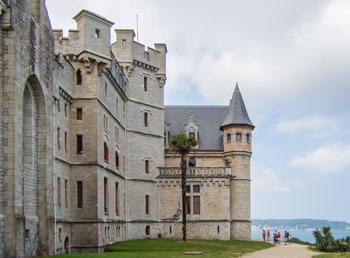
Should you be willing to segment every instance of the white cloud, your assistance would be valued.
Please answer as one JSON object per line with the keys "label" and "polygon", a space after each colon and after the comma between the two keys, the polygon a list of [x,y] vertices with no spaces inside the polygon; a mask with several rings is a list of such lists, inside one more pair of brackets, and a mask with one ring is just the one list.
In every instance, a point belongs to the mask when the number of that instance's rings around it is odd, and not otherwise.
{"label": "white cloud", "polygon": [[252,170],[252,190],[257,196],[261,193],[286,193],[290,192],[295,188],[300,186],[300,183],[293,181],[289,179],[285,179],[271,168],[253,167]]}
{"label": "white cloud", "polygon": [[283,120],[279,122],[276,126],[276,131],[291,134],[304,130],[308,130],[314,132],[329,131],[333,132],[337,130],[337,126],[336,122],[328,118],[319,116],[317,117],[309,117],[297,120]]}
{"label": "white cloud", "polygon": [[345,144],[336,143],[323,146],[302,157],[297,157],[291,160],[289,164],[294,167],[298,167],[308,171],[311,173],[317,173],[326,174],[339,172],[346,169],[350,169],[350,144]]}

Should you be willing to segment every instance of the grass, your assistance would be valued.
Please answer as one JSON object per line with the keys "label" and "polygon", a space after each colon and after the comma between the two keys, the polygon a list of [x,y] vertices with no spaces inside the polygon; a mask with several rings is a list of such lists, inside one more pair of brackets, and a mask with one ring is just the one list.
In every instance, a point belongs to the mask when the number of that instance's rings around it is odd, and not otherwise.
{"label": "grass", "polygon": [[327,253],[319,251],[315,246],[311,246],[308,248],[312,251],[320,253],[319,255],[318,255],[312,257],[327,258],[340,258],[345,257],[350,258],[350,254],[349,252],[347,253]]}
{"label": "grass", "polygon": [[193,251],[200,251],[205,253],[201,257],[229,258],[238,257],[244,254],[268,248],[273,246],[271,243],[253,241],[249,242],[232,240],[228,241],[221,241],[213,240],[209,241],[195,240],[191,240],[186,242],[174,240],[140,240],[123,242],[106,247],[106,253],[81,254],[59,255],[53,256],[57,258],[110,258],[114,257],[121,258],[137,258],[141,257],[146,258],[167,258],[190,257],[183,255],[184,252]]}

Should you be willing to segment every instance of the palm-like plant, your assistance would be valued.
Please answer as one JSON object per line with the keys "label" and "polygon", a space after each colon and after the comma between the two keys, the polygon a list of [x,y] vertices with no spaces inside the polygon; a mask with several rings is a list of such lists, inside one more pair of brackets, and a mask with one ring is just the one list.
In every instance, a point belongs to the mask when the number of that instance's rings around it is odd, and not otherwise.
{"label": "palm-like plant", "polygon": [[171,145],[173,146],[173,150],[174,150],[180,153],[181,157],[181,163],[180,163],[182,174],[182,204],[183,226],[183,241],[186,241],[186,177],[187,165],[186,167],[187,162],[186,155],[190,152],[191,148],[197,145],[198,144],[196,139],[192,136],[188,136],[184,133],[180,133],[180,134],[173,136],[171,140]]}

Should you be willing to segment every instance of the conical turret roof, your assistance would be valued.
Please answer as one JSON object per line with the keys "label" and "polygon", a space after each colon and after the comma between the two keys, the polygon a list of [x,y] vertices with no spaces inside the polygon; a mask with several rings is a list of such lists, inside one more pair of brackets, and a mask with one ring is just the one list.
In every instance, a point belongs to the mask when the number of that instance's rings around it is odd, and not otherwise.
{"label": "conical turret roof", "polygon": [[221,131],[224,126],[231,125],[248,125],[254,128],[255,127],[251,121],[248,114],[241,94],[237,83],[236,82],[236,86],[229,106],[228,113],[225,119],[220,128]]}

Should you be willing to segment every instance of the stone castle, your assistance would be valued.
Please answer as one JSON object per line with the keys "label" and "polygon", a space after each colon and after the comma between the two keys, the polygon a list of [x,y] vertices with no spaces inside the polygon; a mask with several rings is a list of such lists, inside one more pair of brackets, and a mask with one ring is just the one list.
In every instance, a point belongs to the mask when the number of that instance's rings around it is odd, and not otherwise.
{"label": "stone castle", "polygon": [[106,245],[126,240],[162,237],[180,239],[182,235],[181,184],[179,164],[180,156],[172,151],[169,145],[171,136],[182,132],[197,138],[199,144],[188,154],[188,174],[187,199],[188,239],[250,240],[250,162],[253,125],[249,118],[240,92],[237,85],[229,106],[164,106],[164,88],[166,80],[166,57],[167,49],[165,44],[155,44],[153,49],[134,41],[134,30],[115,30],[118,39],[111,45],[111,30],[112,22],[90,11],[83,10],[74,17],[78,28],[69,31],[69,37],[64,37],[62,30],[52,30],[44,0],[0,0],[0,165],[0,258],[28,257],[61,253],[102,251]]}

